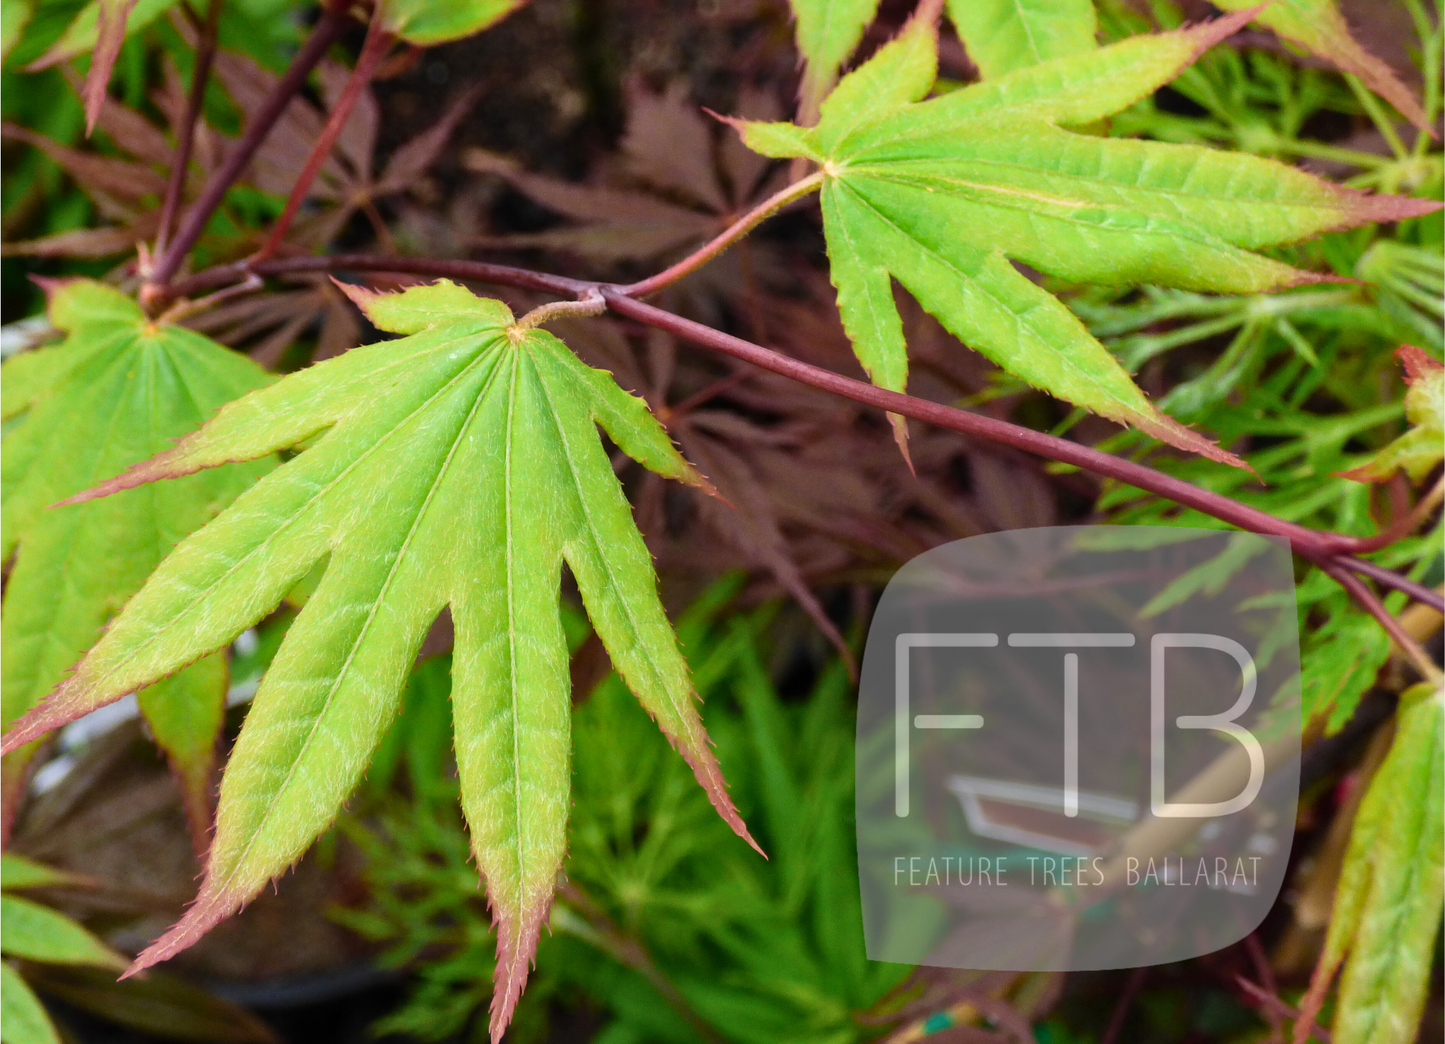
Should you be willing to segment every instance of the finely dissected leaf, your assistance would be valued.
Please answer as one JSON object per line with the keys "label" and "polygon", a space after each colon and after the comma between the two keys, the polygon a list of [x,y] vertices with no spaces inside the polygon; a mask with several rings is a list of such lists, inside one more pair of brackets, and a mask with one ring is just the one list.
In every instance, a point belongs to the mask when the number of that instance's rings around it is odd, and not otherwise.
{"label": "finely dissected leaf", "polygon": [[623,451],[663,476],[702,484],[642,403],[576,357],[551,334],[516,327],[507,308],[445,281],[388,296],[347,288],[378,328],[410,336],[352,350],[239,400],[173,449],[87,494],[100,495],[305,443],[309,448],[255,486],[168,557],[67,680],[5,738],[8,746],[27,741],[223,645],[271,610],[316,561],[330,554],[322,580],[295,620],[256,696],[223,778],[216,832],[200,897],[176,928],[137,959],[136,970],[170,956],[245,903],[302,853],[352,791],[392,716],[409,667],[433,619],[449,605],[456,632],[452,697],[463,805],[499,931],[493,1035],[504,1027],[522,987],[563,859],[569,783],[569,679],[558,601],[561,563],[568,563],[610,660],[693,768],[721,815],[746,839],[700,722],[684,663],[657,595],[650,560],[596,431],[599,424]]}
{"label": "finely dissected leaf", "polygon": [[[164,487],[135,491],[101,502],[52,508],[56,503],[137,462],[167,449],[224,403],[267,382],[267,375],[247,359],[183,328],[149,322],[132,299],[97,282],[78,280],[50,287],[50,322],[70,335],[63,343],[16,357],[3,365],[4,414],[9,423],[3,446],[3,556],[16,555],[3,602],[3,694],[0,717],[6,725],[40,701],[93,642],[105,624],[178,540],[205,522],[271,465],[264,461],[227,468]],[[151,724],[183,776],[203,777],[218,716],[204,739],[204,758],[191,737],[186,748],[168,742],[173,733],[159,717]],[[210,705],[223,698],[225,678],[210,670],[213,691],[195,697]],[[6,780],[12,787],[20,777],[24,754],[7,757]],[[161,708],[165,699],[142,692],[143,709]],[[185,682],[167,681],[172,690]]]}
{"label": "finely dissected leaf", "polygon": [[978,66],[984,78],[989,79],[1060,56],[1092,50],[1096,47],[1097,18],[1092,0],[948,0],[948,13],[963,40],[969,56]]}
{"label": "finely dissected leaf", "polygon": [[1352,35],[1342,12],[1335,0],[1275,0],[1262,8],[1253,0],[1216,0],[1216,6],[1229,11],[1255,10],[1255,21],[1272,29],[1281,37],[1335,63],[1339,68],[1356,76],[1419,128],[1428,129],[1429,123],[1425,113],[1411,91],[1388,64],[1366,50]]}
{"label": "finely dissected leaf", "polygon": [[384,25],[395,35],[412,44],[429,46],[469,36],[493,24],[524,4],[527,0],[384,0]]}
{"label": "finely dissected leaf", "polygon": [[0,895],[0,954],[49,963],[86,964],[119,969],[125,967],[126,961],[70,918],[37,903],[11,895]]}
{"label": "finely dissected leaf", "polygon": [[1423,480],[1445,457],[1445,366],[1417,347],[1406,345],[1396,352],[1405,370],[1407,389],[1404,399],[1405,412],[1412,428],[1384,448],[1369,463],[1342,473],[1347,477],[1365,481],[1384,481],[1402,469],[1416,482]]}
{"label": "finely dissected leaf", "polygon": [[867,27],[875,18],[880,0],[791,0],[790,6],[794,15],[796,43],[806,65],[799,93],[803,112],[815,112],[819,103],[836,81],[838,71],[858,46]]}
{"label": "finely dissected leaf", "polygon": [[73,885],[87,883],[85,878],[32,861],[15,853],[6,852],[0,858],[0,889],[9,890],[39,887],[49,887]]}
{"label": "finely dissected leaf", "polygon": [[39,1000],[17,972],[7,963],[0,962],[0,1040],[5,1044],[60,1044],[59,1036]]}
{"label": "finely dissected leaf", "polygon": [[1388,636],[1375,620],[1362,612],[1343,610],[1317,632],[1304,662],[1302,677],[1302,715],[1308,721],[1326,714],[1326,734],[1335,734],[1350,719],[1364,694],[1374,683],[1379,671],[1390,655],[1391,644]]}
{"label": "finely dissected leaf", "polygon": [[1108,284],[1156,283],[1226,293],[1254,293],[1322,279],[1253,252],[1339,227],[1430,212],[1438,203],[1351,192],[1270,160],[1198,147],[1095,137],[1066,130],[1107,117],[1170,81],[1204,50],[1242,25],[1247,13],[1179,32],[1132,38],[1099,50],[1059,57],[923,102],[934,76],[935,35],[927,19],[917,18],[829,95],[816,128],[738,122],[746,143],[768,156],[805,156],[821,165],[824,226],[840,312],[860,360],[878,385],[902,391],[907,363],[890,281],[895,279],[964,342],[1037,387],[1169,442],[1235,464],[1237,459],[1154,409],[1114,358],[1064,305],[1013,267],[1010,259],[1068,280]]}
{"label": "finely dissected leaf", "polygon": [[1360,805],[1339,881],[1325,947],[1301,1008],[1304,1016],[1297,1024],[1295,1044],[1301,1044],[1342,959],[1348,956],[1340,986],[1333,1029],[1336,1040],[1380,1044],[1406,1044],[1416,1038],[1429,984],[1429,974],[1445,889],[1445,748],[1442,742],[1442,713],[1445,709],[1445,690],[1425,682],[1402,694],[1395,740]]}

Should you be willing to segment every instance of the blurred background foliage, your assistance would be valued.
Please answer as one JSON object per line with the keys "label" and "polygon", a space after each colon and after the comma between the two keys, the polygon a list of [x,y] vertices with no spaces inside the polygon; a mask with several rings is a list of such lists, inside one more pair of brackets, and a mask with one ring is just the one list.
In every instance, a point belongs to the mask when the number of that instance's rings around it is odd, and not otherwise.
{"label": "blurred background foliage", "polygon": [[[840,648],[857,650],[872,600],[897,564],[937,543],[1007,527],[1085,522],[1213,526],[1214,520],[1095,478],[932,431],[914,434],[915,477],[901,475],[883,424],[848,403],[683,351],[664,337],[604,318],[566,332],[580,354],[647,398],[739,513],[629,468],[622,473],[659,566],[735,800],[772,859],[764,864],[736,841],[609,667],[580,613],[573,613],[574,801],[567,875],[510,1040],[673,1042],[1036,1041],[1047,1044],[1280,1040],[1319,954],[1359,795],[1388,748],[1393,707],[1412,676],[1383,633],[1328,577],[1301,567],[1298,601],[1311,736],[1290,887],[1259,933],[1220,954],[1145,972],[1013,976],[914,969],[863,960],[852,832],[852,694]],[[550,271],[623,279],[648,272],[712,235],[778,175],[700,115],[698,106],[773,119],[790,109],[797,80],[786,5],[761,0],[618,4],[539,0],[488,34],[407,57],[374,83],[350,147],[309,202],[300,246],[510,259]],[[917,366],[912,391],[1125,453],[1298,523],[1350,534],[1373,534],[1410,499],[1403,475],[1373,486],[1347,477],[1404,430],[1401,343],[1442,355],[1442,221],[1441,215],[1329,235],[1282,253],[1290,262],[1347,280],[1257,298],[1053,286],[1168,411],[1242,453],[1258,474],[1150,451],[1145,440],[1031,391],[965,352],[917,308],[903,312]],[[348,816],[290,879],[175,965],[182,987],[128,1021],[72,983],[30,976],[76,1040],[219,1039],[205,1019],[233,1002],[266,1016],[233,1040],[484,1040],[492,963],[490,924],[458,815],[447,696],[449,632],[443,622],[429,638],[398,719]],[[40,2],[0,71],[0,107],[7,127],[0,178],[0,291],[9,353],[42,303],[29,275],[86,274],[128,285],[127,244],[149,234],[176,95],[190,79],[193,29],[176,9],[127,37],[111,88],[112,115],[87,142],[77,88],[89,60],[25,72],[69,26],[84,0]],[[1441,197],[1439,141],[1410,131],[1348,78],[1262,33],[1243,33],[1099,132],[1228,147],[1295,162],[1350,187]],[[68,773],[38,796],[16,835],[17,850],[91,877],[93,887],[43,894],[121,951],[155,935],[187,899],[195,868],[171,782],[132,724],[60,742]],[[855,369],[822,267],[817,220],[799,211],[667,292],[666,306],[846,373]],[[294,279],[272,294],[194,317],[197,328],[286,371],[365,342],[368,331],[322,281]],[[311,18],[288,0],[227,0],[218,34],[235,67],[208,87],[203,119],[219,141],[239,134],[249,103],[243,84],[282,70]],[[1438,15],[1416,0],[1348,6],[1368,45],[1396,61],[1439,126],[1441,43]],[[201,259],[230,259],[254,248],[287,191],[259,162],[208,227]],[[289,621],[289,608],[263,623],[233,648],[230,732]],[[1112,38],[1178,24],[1208,6],[1104,0],[1100,27]],[[1371,557],[1433,588],[1443,580],[1439,521]],[[322,73],[310,87],[295,128],[319,121],[335,94]],[[1437,939],[1423,1039],[1440,1039],[1441,957]],[[940,90],[971,77],[961,46],[945,37]],[[864,50],[898,27],[907,5],[887,5]],[[1404,614],[1439,660],[1439,621]],[[358,29],[333,56],[344,67],[361,43]],[[1223,557],[1201,585],[1249,564]],[[267,161],[284,175],[296,161],[281,149]],[[108,239],[57,236],[120,229]]]}

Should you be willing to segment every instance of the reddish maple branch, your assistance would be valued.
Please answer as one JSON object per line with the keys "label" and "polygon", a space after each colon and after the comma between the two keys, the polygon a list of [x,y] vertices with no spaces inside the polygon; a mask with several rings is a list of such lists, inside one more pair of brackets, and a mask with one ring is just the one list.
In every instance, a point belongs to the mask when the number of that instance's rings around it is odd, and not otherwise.
{"label": "reddish maple branch", "polygon": [[182,119],[177,131],[177,146],[162,203],[155,249],[155,256],[164,256],[184,189],[197,126],[199,122],[206,88],[217,44],[219,18],[223,0],[210,0],[204,25],[200,29],[190,90]]}
{"label": "reddish maple branch", "polygon": [[343,31],[349,16],[343,0],[327,4],[307,41],[247,127],[243,135],[208,181],[199,197],[187,212],[174,239],[156,263],[141,294],[142,304],[150,308],[160,303],[160,291],[169,283],[231,186],[240,176],[252,157],[314,68]]}
{"label": "reddish maple branch", "polygon": [[[246,277],[322,271],[371,271],[448,277],[580,297],[601,294],[611,311],[666,331],[702,347],[718,351],[811,386],[884,410],[967,435],[982,438],[1064,463],[1078,466],[1200,511],[1241,529],[1289,539],[1295,552],[1320,567],[1333,566],[1335,575],[1363,574],[1444,612],[1445,601],[1440,594],[1386,568],[1350,556],[1371,548],[1372,539],[1315,531],[1133,461],[1029,428],[884,389],[803,362],[632,298],[636,285],[623,287],[483,262],[345,254],[273,259],[253,264],[244,261],[207,270],[166,289],[169,298],[229,284]],[[1367,587],[1355,580],[1355,587],[1378,603]]]}
{"label": "reddish maple branch", "polygon": [[1420,674],[1422,679],[1438,683],[1442,681],[1442,672],[1398,619],[1393,615],[1368,586],[1338,561],[1325,561],[1318,564],[1323,571],[1337,582],[1359,605],[1373,616]]}
{"label": "reddish maple branch", "polygon": [[382,6],[377,4],[356,64],[320,135],[314,144],[304,166],[293,187],[282,213],[273,225],[266,241],[252,258],[253,262],[269,258],[276,252],[315,179],[329,156],[365,87],[370,83],[394,38],[383,26]]}
{"label": "reddish maple branch", "polygon": [[668,268],[642,281],[618,288],[619,292],[629,297],[645,297],[673,283],[707,263],[749,232],[759,224],[785,207],[818,189],[823,182],[824,172],[820,170],[809,176],[786,187],[762,202],[733,223],[724,231],[694,252]]}

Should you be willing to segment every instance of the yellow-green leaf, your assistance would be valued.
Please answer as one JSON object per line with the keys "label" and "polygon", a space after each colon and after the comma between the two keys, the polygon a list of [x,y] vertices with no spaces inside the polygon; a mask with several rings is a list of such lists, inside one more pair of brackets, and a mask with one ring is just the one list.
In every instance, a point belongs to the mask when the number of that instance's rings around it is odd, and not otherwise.
{"label": "yellow-green leaf", "polygon": [[12,895],[0,895],[0,954],[48,963],[83,964],[120,969],[126,967],[125,959],[105,945],[75,921],[43,905]]}
{"label": "yellow-green leaf", "polygon": [[431,46],[469,36],[497,22],[524,4],[527,0],[382,0],[384,25],[394,34],[410,43],[422,46]]}
{"label": "yellow-green leaf", "polygon": [[595,629],[619,673],[691,766],[721,815],[747,839],[701,725],[687,671],[657,594],[651,561],[597,432],[599,425],[622,451],[665,477],[702,484],[645,406],[546,332],[517,326],[506,306],[445,281],[387,296],[346,288],[379,329],[407,336],[350,351],[238,400],[174,448],[86,495],[130,495],[136,485],[305,446],[168,556],[52,698],[12,728],[4,743],[23,743],[221,647],[273,609],[315,562],[328,558],[321,581],[294,621],[259,689],[223,776],[214,842],[200,896],[179,924],[137,959],[136,970],[170,956],[240,907],[300,856],[353,790],[396,711],[407,672],[432,621],[448,606],[456,630],[452,699],[463,806],[499,933],[492,1031],[500,1034],[521,991],[563,860],[569,792],[569,675],[558,603],[563,562],[569,565]]}
{"label": "yellow-green leaf", "polygon": [[[128,492],[105,501],[60,507],[53,505],[140,461],[169,448],[224,403],[269,381],[252,361],[188,329],[149,321],[134,301],[114,289],[87,279],[50,286],[50,320],[69,335],[62,343],[7,360],[0,374],[7,427],[3,442],[3,556],[16,555],[5,589],[0,634],[0,662],[3,666],[0,724],[7,725],[42,699],[95,640],[101,629],[180,539],[204,523],[272,465],[268,459],[232,466],[165,486]],[[14,787],[26,754],[7,756],[6,783]],[[178,748],[166,748],[191,776],[203,770]],[[212,675],[217,687],[196,698],[214,703],[224,693],[224,679]],[[165,742],[174,733],[156,720],[157,735]],[[142,692],[142,705],[151,708],[159,702]],[[7,789],[7,811],[13,808],[13,794]],[[214,729],[203,739],[208,752]]]}
{"label": "yellow-green leaf", "polygon": [[4,1044],[60,1044],[58,1033],[41,1003],[34,993],[9,963],[0,962],[0,1041]]}
{"label": "yellow-green leaf", "polygon": [[821,165],[824,229],[842,319],[860,361],[878,385],[902,392],[908,364],[891,289],[895,279],[963,342],[1038,388],[1181,447],[1237,465],[1237,458],[1155,409],[1109,352],[1060,301],[1016,269],[1011,261],[1071,281],[1110,285],[1150,283],[1228,293],[1254,293],[1324,279],[1255,252],[1343,226],[1425,213],[1440,208],[1433,202],[1351,192],[1274,161],[1199,147],[1097,137],[1070,130],[1111,115],[1169,82],[1207,48],[1242,25],[1248,15],[1234,15],[1189,30],[1128,39],[1105,48],[1063,55],[924,101],[933,73],[935,38],[932,25],[919,16],[825,99],[817,127],[737,122],[745,142],[774,157],[799,156]]}
{"label": "yellow-green leaf", "polygon": [[1097,18],[1092,0],[948,0],[948,13],[965,45],[967,52],[985,79],[995,78],[1012,71],[1062,56],[1093,50],[1096,46]]}

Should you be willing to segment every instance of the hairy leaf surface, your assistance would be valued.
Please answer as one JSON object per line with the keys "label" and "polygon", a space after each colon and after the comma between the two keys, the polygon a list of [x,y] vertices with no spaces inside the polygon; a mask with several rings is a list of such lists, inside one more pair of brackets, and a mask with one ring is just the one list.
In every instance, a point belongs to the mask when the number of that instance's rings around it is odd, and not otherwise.
{"label": "hairy leaf surface", "polygon": [[1365,49],[1352,35],[1343,13],[1335,0],[1275,0],[1262,8],[1253,0],[1215,0],[1216,6],[1229,11],[1255,11],[1255,21],[1273,30],[1281,37],[1333,62],[1341,69],[1358,77],[1365,85],[1388,101],[1403,115],[1418,127],[1428,129],[1429,123],[1424,110],[1411,91],[1388,64]]}
{"label": "hairy leaf surface", "polygon": [[983,77],[989,79],[1054,58],[1092,50],[1096,45],[1097,20],[1093,0],[949,0],[947,8],[971,59],[977,64]]}
{"label": "hairy leaf surface", "polygon": [[933,24],[920,17],[831,93],[816,127],[737,122],[748,145],[771,157],[805,156],[822,166],[824,226],[839,309],[860,361],[877,385],[902,391],[908,362],[891,282],[895,279],[964,342],[1038,388],[1184,448],[1236,464],[1236,458],[1156,410],[1114,358],[1064,305],[1010,264],[1011,260],[1064,279],[1103,284],[1154,283],[1214,292],[1254,294],[1323,278],[1253,252],[1335,228],[1429,212],[1438,203],[1354,193],[1273,161],[1192,146],[1096,137],[1067,130],[1107,117],[1169,82],[1204,50],[1245,23],[1245,13],[1179,32],[1131,38],[1106,48],[1055,58],[925,101],[934,79],[936,40]]}
{"label": "hairy leaf surface", "polygon": [[703,731],[684,662],[657,596],[651,562],[597,432],[598,424],[625,453],[663,476],[703,484],[644,405],[547,333],[517,327],[505,306],[445,281],[388,296],[347,288],[377,327],[406,337],[356,349],[236,401],[180,445],[86,495],[101,495],[306,443],[307,447],[174,551],[50,700],[15,727],[5,743],[24,742],[222,646],[270,611],[315,562],[329,555],[322,580],[293,624],[254,700],[222,781],[216,833],[200,898],[171,932],[137,959],[136,970],[170,956],[237,909],[300,856],[354,788],[392,717],[409,668],[433,619],[449,605],[456,633],[452,698],[463,806],[499,932],[493,1029],[499,1035],[521,990],[563,859],[569,790],[569,674],[558,602],[562,563],[567,562],[613,664],[691,766],[720,813],[746,839]]}
{"label": "hairy leaf surface", "polygon": [[[3,365],[3,414],[8,423],[3,445],[3,556],[17,556],[3,596],[3,668],[2,722],[7,725],[42,699],[96,639],[102,627],[180,539],[202,525],[272,465],[258,461],[84,505],[52,506],[133,464],[172,447],[176,439],[200,426],[219,406],[266,383],[269,377],[249,360],[185,328],[149,322],[132,299],[101,283],[80,280],[50,286],[50,322],[70,335],[61,344],[22,354]],[[225,693],[224,663],[196,664],[163,684],[166,692],[142,692],[139,698],[158,739],[190,786],[187,802],[199,810],[207,801],[197,782],[205,777]],[[205,735],[180,742],[170,722],[177,714],[192,716]],[[18,782],[26,755],[7,756],[6,785]],[[199,831],[210,816],[198,814],[192,823]]]}
{"label": "hairy leaf surface", "polygon": [[880,0],[791,0],[790,6],[794,15],[796,43],[804,61],[804,73],[799,92],[802,110],[814,113],[821,100],[835,82],[839,70],[858,46],[867,27],[876,16]]}

